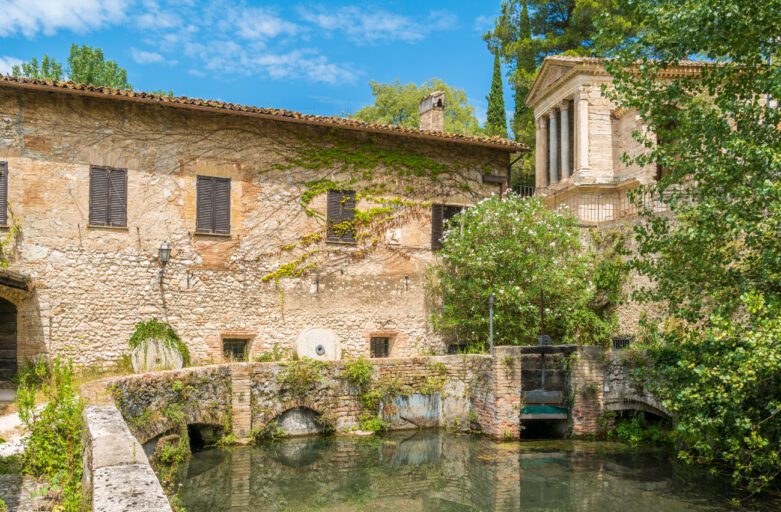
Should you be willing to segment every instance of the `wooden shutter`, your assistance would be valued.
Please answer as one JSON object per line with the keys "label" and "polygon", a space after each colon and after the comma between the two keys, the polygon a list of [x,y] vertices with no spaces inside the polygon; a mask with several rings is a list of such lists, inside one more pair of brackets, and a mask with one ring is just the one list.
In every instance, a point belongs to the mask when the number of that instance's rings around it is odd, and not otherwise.
{"label": "wooden shutter", "polygon": [[0,162],[0,173],[2,174],[0,177],[0,225],[4,226],[8,224],[7,206],[8,198],[8,166],[7,162]]}
{"label": "wooden shutter", "polygon": [[213,206],[214,190],[213,177],[198,176],[196,188],[197,196],[196,221],[196,232],[211,233],[214,225],[214,211]]}
{"label": "wooden shutter", "polygon": [[442,248],[443,226],[444,214],[445,206],[440,204],[436,204],[432,206],[432,223],[431,242],[432,250],[437,250]]}
{"label": "wooden shutter", "polygon": [[89,216],[89,224],[97,226],[106,226],[108,222],[109,209],[108,204],[109,176],[109,170],[105,168],[93,167],[90,170],[90,193]]}
{"label": "wooden shutter", "polygon": [[108,172],[108,223],[111,226],[124,227],[127,225],[127,171],[122,169],[110,169]]}
{"label": "wooden shutter", "polygon": [[230,178],[197,176],[197,185],[196,232],[215,234],[230,234]]}
{"label": "wooden shutter", "polygon": [[355,241],[354,230],[334,229],[334,226],[346,222],[353,222],[355,215],[355,209],[356,203],[354,191],[343,191],[329,190],[327,197],[327,219],[328,229],[327,236],[329,241],[335,241],[351,243]]}
{"label": "wooden shutter", "polygon": [[229,178],[214,178],[214,221],[213,232],[219,234],[230,234],[230,190],[231,182]]}

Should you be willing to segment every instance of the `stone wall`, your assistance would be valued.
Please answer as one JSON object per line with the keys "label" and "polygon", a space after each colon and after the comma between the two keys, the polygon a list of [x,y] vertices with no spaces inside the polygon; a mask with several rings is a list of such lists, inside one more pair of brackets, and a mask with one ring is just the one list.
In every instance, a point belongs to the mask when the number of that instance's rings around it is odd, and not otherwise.
{"label": "stone wall", "polygon": [[[10,268],[35,278],[34,292],[14,299],[22,314],[19,361],[40,353],[62,354],[80,365],[109,365],[128,353],[127,341],[136,323],[156,316],[170,322],[189,346],[196,362],[222,362],[222,338],[242,338],[250,341],[250,357],[278,348],[289,352],[299,332],[309,327],[333,328],[351,356],[368,355],[370,337],[378,332],[391,337],[392,357],[441,352],[444,344],[429,328],[424,272],[432,261],[430,211],[421,210],[395,224],[367,255],[358,248],[328,246],[318,271],[297,279],[264,282],[263,277],[299,255],[281,249],[324,227],[322,217],[306,215],[299,200],[309,181],[344,177],[343,163],[322,169],[308,163],[290,168],[291,156],[301,149],[326,151],[335,147],[368,144],[381,150],[406,152],[458,170],[456,174],[426,189],[430,201],[465,205],[498,191],[497,185],[482,185],[482,173],[504,175],[509,159],[507,151],[480,146],[310,126],[214,113],[181,110],[71,95],[0,89],[0,161],[8,162],[9,207],[20,230]],[[128,228],[104,228],[88,226],[90,165],[128,169]],[[231,236],[195,234],[196,175],[221,176],[231,178]],[[158,246],[167,240],[174,248],[161,286],[159,279]],[[388,179],[385,195],[404,194],[402,180]],[[308,206],[320,215],[325,215],[325,197],[317,196]],[[371,175],[382,175],[381,163]]]}
{"label": "stone wall", "polygon": [[[129,428],[142,444],[176,429],[176,417],[191,425],[215,426],[225,432],[232,431],[241,440],[270,426],[290,410],[303,409],[311,411],[323,425],[342,433],[358,429],[361,414],[380,415],[393,429],[437,427],[459,431],[478,430],[494,438],[517,439],[521,437],[521,409],[523,405],[522,375],[539,368],[539,357],[522,353],[523,347],[495,347],[495,355],[462,355],[370,360],[374,370],[372,385],[360,390],[343,376],[347,361],[320,363],[310,377],[291,382],[284,375],[299,362],[264,363],[237,363],[115,378],[102,381],[128,423]],[[598,434],[605,428],[604,413],[609,410],[645,410],[662,415],[666,414],[643,384],[643,377],[637,373],[647,362],[634,351],[607,352],[598,347],[579,347],[564,364],[561,354],[546,355],[549,381],[545,390],[561,390],[561,404],[571,407],[572,435]],[[412,405],[385,399],[376,411],[362,407],[361,397],[369,389],[392,389],[391,396],[419,397],[436,396],[434,400],[416,400]]]}
{"label": "stone wall", "polygon": [[598,347],[581,347],[571,360],[571,395],[572,405],[570,414],[571,418],[571,431],[574,436],[601,434],[608,425],[603,422],[604,404],[604,380],[607,357],[605,352]]}
{"label": "stone wall", "polygon": [[180,413],[184,423],[215,426],[230,430],[232,422],[231,398],[232,394],[232,367],[227,365],[188,368],[181,370],[143,374],[104,380],[103,384],[127,421],[129,427],[135,437],[143,444],[163,433],[173,431],[177,425],[177,418]]}
{"label": "stone wall", "polygon": [[85,425],[83,487],[85,498],[94,512],[171,512],[171,506],[139,442],[133,437],[121,415],[114,405],[93,406],[85,407],[84,416]]}
{"label": "stone wall", "polygon": [[[211,366],[109,379],[102,382],[126,419],[130,429],[141,443],[146,443],[177,428],[171,417],[179,413],[186,424],[208,425],[231,430],[242,440],[265,427],[288,411],[299,408],[310,409],[326,424],[341,433],[358,428],[360,415],[366,412],[361,403],[361,397],[365,390],[358,389],[343,377],[344,361],[323,364],[315,383],[300,390],[288,388],[281,376],[292,363],[236,363],[229,365]],[[393,422],[399,403],[384,401],[378,413],[395,428],[438,427],[464,431],[478,429],[493,437],[516,438],[520,437],[520,360],[516,358],[517,347],[500,348],[501,357],[473,355],[443,356],[396,359],[373,359],[375,386],[395,389],[394,396],[437,396],[433,411],[412,408],[408,418]],[[236,387],[237,379],[249,378],[247,389]],[[434,423],[420,424],[432,418]]]}

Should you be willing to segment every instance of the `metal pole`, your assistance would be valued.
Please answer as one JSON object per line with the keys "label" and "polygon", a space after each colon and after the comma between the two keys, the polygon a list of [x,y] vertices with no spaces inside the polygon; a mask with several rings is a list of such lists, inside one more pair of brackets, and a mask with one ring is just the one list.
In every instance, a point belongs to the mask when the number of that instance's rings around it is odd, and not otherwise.
{"label": "metal pole", "polygon": [[490,354],[493,355],[494,350],[494,328],[493,324],[494,310],[494,295],[490,293],[489,298],[489,336]]}
{"label": "metal pole", "polygon": [[541,291],[540,306],[540,313],[541,321],[540,334],[543,335],[545,334],[545,326],[544,305],[544,291]]}

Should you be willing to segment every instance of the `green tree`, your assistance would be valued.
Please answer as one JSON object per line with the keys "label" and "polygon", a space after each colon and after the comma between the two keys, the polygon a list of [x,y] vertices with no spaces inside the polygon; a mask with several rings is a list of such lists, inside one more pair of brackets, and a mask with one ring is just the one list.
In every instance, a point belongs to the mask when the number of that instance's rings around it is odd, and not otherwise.
{"label": "green tree", "polygon": [[57,81],[66,79],[76,83],[124,89],[132,89],[127,79],[127,72],[114,61],[105,59],[102,49],[85,45],[79,46],[72,43],[67,61],[67,76],[63,71],[63,67],[54,59],[45,54],[40,65],[35,57],[28,62],[12,67],[13,76],[24,76],[29,78],[50,80]]}
{"label": "green tree", "polygon": [[619,255],[604,260],[583,245],[575,217],[567,212],[550,211],[539,198],[522,198],[511,193],[507,198],[492,197],[464,211],[449,221],[438,263],[434,268],[433,291],[443,304],[434,318],[435,326],[449,338],[476,351],[488,348],[488,295],[495,295],[495,343],[500,344],[535,344],[541,328],[540,307],[542,292],[545,305],[545,332],[561,343],[606,344],[616,324],[615,306],[619,301],[624,278],[608,279],[611,274],[626,275],[619,270],[625,265]]}
{"label": "green tree", "polygon": [[46,53],[40,64],[36,58],[33,58],[28,62],[12,66],[12,75],[36,79],[55,81],[61,81],[64,75],[62,65],[57,62],[54,58],[50,58]]}
{"label": "green tree", "polygon": [[84,45],[80,46],[73,44],[70,49],[68,60],[69,72],[69,77],[72,82],[123,89],[130,89],[131,87],[127,79],[127,71],[112,60],[105,60],[102,49]]}
{"label": "green tree", "polygon": [[475,115],[474,107],[469,105],[466,93],[462,90],[449,86],[440,79],[435,78],[419,86],[415,84],[402,84],[398,81],[386,84],[377,82],[370,82],[375,104],[364,107],[351,116],[362,121],[396,125],[413,128],[419,127],[419,105],[422,98],[428,94],[438,90],[445,91],[445,130],[452,133],[459,133],[469,135],[478,135],[482,133]]}
{"label": "green tree", "polygon": [[487,117],[485,128],[487,134],[493,136],[507,137],[507,124],[504,100],[503,85],[503,78],[501,72],[501,65],[498,51],[494,55],[494,63],[492,83],[490,93],[487,98],[488,102]]}
{"label": "green tree", "polygon": [[[659,361],[659,394],[677,418],[677,433],[685,448],[681,453],[687,460],[726,465],[736,482],[756,492],[775,480],[781,469],[781,275],[781,112],[769,98],[781,98],[781,67],[778,62],[781,0],[656,0],[652,1],[622,0],[624,6],[642,30],[635,40],[614,46],[616,59],[607,65],[615,80],[614,100],[637,111],[649,123],[649,132],[635,135],[650,151],[629,160],[644,166],[659,165],[670,172],[652,192],[667,202],[674,215],[660,217],[646,211],[646,222],[636,229],[639,255],[633,266],[655,284],[641,295],[664,306],[663,322],[649,326]],[[675,76],[668,69],[693,55],[707,62],[698,72]],[[606,29],[607,41],[616,41],[615,34]],[[666,144],[654,143],[663,136]]]}

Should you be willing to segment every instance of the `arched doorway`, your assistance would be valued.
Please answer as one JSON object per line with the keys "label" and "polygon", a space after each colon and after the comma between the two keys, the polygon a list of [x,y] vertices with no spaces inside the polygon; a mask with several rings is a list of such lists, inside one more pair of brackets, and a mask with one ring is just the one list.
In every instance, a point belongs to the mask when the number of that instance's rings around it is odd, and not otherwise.
{"label": "arched doorway", "polygon": [[0,381],[8,381],[17,373],[17,309],[14,304],[4,299],[0,298]]}

